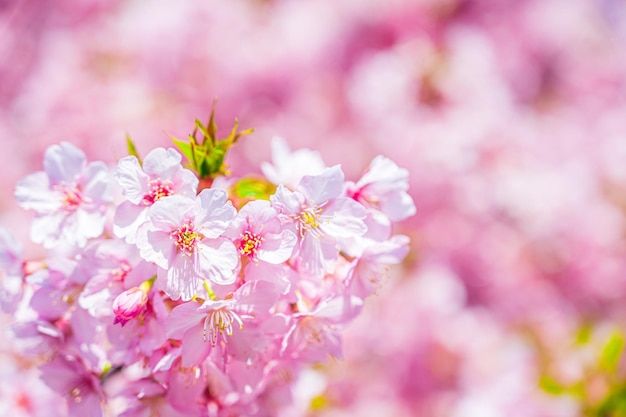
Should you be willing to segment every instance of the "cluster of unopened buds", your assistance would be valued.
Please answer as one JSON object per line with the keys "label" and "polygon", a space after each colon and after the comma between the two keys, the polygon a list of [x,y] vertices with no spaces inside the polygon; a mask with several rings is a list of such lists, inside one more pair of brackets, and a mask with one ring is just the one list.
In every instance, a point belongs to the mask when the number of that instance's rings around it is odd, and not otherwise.
{"label": "cluster of unopened buds", "polygon": [[20,206],[35,212],[31,230],[32,242],[43,245],[48,254],[43,260],[24,260],[22,247],[7,229],[0,229],[1,306],[16,317],[9,330],[14,343],[39,366],[42,380],[67,400],[69,416],[105,416],[113,411],[122,416],[191,416],[270,415],[277,406],[290,402],[291,384],[303,368],[341,355],[341,330],[360,313],[365,298],[375,292],[392,265],[400,263],[408,252],[409,237],[393,233],[393,223],[409,217],[416,211],[408,190],[408,173],[383,156],[376,157],[358,181],[346,181],[340,166],[326,167],[317,152],[303,149],[291,153],[280,139],[272,143],[273,162],[261,165],[264,176],[235,177],[226,170],[225,153],[245,132],[232,131],[228,138],[217,140],[213,116],[207,125],[198,122],[188,141],[173,140],[176,148],[157,148],[140,158],[129,138],[129,155],[120,159],[115,167],[88,161],[83,151],[68,143],[49,146],[44,155],[44,170],[27,176],[17,184],[15,195]]}

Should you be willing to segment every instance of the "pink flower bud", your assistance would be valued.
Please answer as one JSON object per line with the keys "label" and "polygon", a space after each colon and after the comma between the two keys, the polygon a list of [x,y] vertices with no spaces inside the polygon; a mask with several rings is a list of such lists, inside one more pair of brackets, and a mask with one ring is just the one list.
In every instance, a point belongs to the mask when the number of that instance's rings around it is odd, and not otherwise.
{"label": "pink flower bud", "polygon": [[139,287],[133,287],[118,295],[113,302],[113,310],[115,314],[114,324],[121,323],[123,327],[131,319],[139,315],[145,310],[148,299],[147,292]]}

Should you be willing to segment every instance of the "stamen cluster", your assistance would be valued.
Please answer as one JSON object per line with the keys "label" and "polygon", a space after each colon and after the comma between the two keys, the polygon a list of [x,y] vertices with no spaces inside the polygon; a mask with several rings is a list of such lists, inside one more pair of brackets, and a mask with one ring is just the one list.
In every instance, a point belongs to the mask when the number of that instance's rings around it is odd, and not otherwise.
{"label": "stamen cluster", "polygon": [[198,242],[201,240],[200,235],[194,228],[192,221],[188,221],[180,226],[179,228],[171,232],[170,238],[173,239],[175,245],[177,250],[187,256],[191,256],[196,248]]}

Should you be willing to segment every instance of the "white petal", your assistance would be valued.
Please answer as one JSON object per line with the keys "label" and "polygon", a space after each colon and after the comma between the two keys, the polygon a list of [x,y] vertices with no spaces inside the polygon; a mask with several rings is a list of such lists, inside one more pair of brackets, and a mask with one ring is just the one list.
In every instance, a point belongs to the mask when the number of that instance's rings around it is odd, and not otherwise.
{"label": "white petal", "polygon": [[239,254],[235,246],[230,240],[220,238],[216,239],[204,239],[198,246],[198,251],[200,258],[200,269],[203,276],[216,283],[226,285],[233,283],[236,279],[236,273],[239,266]]}
{"label": "white petal", "polygon": [[53,145],[47,148],[44,157],[44,170],[48,176],[52,185],[58,184],[62,182],[69,184],[74,184],[77,178],[82,171],[86,163],[86,157],[82,150],[66,142]]}
{"label": "white petal", "polygon": [[140,204],[142,201],[144,196],[148,193],[147,184],[149,177],[142,170],[136,157],[134,156],[127,156],[119,160],[116,173],[114,175],[122,188],[123,195],[130,201],[135,204]]}
{"label": "white petal", "polygon": [[309,201],[320,204],[340,196],[343,190],[344,182],[344,175],[339,164],[326,169],[320,174],[313,176],[304,176],[298,185],[298,189],[305,194]]}
{"label": "white petal", "polygon": [[257,251],[257,258],[262,261],[274,264],[280,264],[290,258],[293,253],[297,240],[296,234],[288,230],[284,230],[281,234],[265,234],[263,237],[264,239]]}

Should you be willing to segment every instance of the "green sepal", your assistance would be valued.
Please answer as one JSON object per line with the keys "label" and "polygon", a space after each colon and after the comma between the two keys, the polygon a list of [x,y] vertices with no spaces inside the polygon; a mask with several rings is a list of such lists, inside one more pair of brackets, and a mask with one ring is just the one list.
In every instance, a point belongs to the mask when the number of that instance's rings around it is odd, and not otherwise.
{"label": "green sepal", "polygon": [[227,137],[222,139],[217,139],[217,126],[215,122],[215,101],[214,101],[208,122],[205,126],[199,119],[195,119],[193,131],[189,134],[187,142],[171,137],[174,144],[188,160],[187,166],[195,172],[201,180],[206,180],[200,184],[203,185],[209,184],[217,177],[223,175],[230,175],[225,161],[228,152],[233,145],[237,142],[240,137],[252,133],[254,129],[249,129],[242,131],[238,131],[238,120],[235,119],[234,125]]}
{"label": "green sepal", "polygon": [[190,161],[194,160],[193,154],[192,145],[188,142],[183,141],[170,136],[171,139],[174,144],[186,158]]}
{"label": "green sepal", "polygon": [[126,135],[127,148],[128,154],[136,157],[139,162],[140,166],[142,165],[142,161],[137,151],[136,147],[129,134]]}

